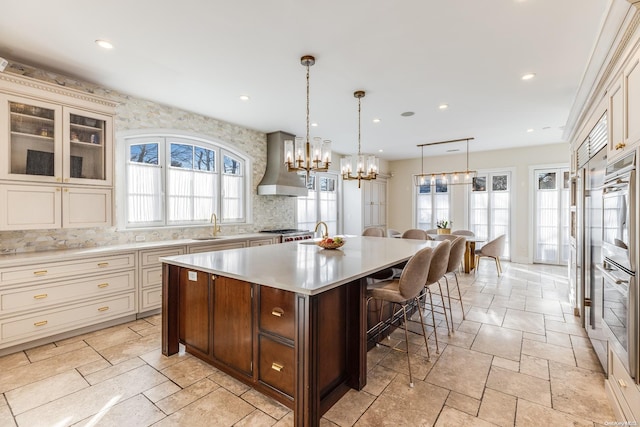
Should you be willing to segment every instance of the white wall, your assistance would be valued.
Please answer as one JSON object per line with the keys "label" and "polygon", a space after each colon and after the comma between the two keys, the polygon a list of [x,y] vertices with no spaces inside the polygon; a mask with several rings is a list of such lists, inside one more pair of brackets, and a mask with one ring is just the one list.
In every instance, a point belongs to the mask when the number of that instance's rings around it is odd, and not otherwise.
{"label": "white wall", "polygon": [[[469,158],[469,169],[481,171],[512,169],[513,194],[512,213],[511,256],[512,260],[518,262],[531,262],[530,246],[531,234],[530,226],[533,207],[530,200],[530,192],[533,187],[530,175],[530,165],[570,164],[569,143],[554,144],[521,148],[470,153]],[[421,158],[396,161],[390,161],[388,165],[392,177],[388,181],[388,227],[403,231],[414,226],[414,186],[413,175],[421,173]],[[459,155],[424,157],[424,173],[463,170],[466,163],[465,154]],[[464,196],[465,192],[461,185],[452,186],[452,213],[453,229],[467,228],[467,210],[468,202]]]}

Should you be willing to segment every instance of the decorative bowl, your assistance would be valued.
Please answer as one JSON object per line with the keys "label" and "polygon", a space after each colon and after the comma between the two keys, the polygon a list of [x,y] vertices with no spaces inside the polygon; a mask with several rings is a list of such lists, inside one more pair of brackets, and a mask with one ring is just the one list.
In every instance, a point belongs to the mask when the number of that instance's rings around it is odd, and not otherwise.
{"label": "decorative bowl", "polygon": [[324,249],[337,249],[343,246],[345,242],[345,240],[341,238],[334,239],[330,238],[326,239],[324,239],[317,242],[317,245]]}

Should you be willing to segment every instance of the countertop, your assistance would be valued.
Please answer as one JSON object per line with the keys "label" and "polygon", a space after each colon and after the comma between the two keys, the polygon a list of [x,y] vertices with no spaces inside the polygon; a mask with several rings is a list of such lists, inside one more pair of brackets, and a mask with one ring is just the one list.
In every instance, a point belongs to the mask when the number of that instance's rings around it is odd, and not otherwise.
{"label": "countertop", "polygon": [[271,238],[275,235],[266,233],[248,233],[243,234],[224,236],[219,236],[214,239],[206,240],[190,239],[168,240],[131,243],[88,248],[46,251],[41,251],[0,255],[0,268],[13,266],[35,262],[61,261],[66,258],[70,258],[78,256],[102,256],[111,254],[111,253],[160,248],[173,246],[198,245],[209,245],[213,244],[263,238]]}
{"label": "countertop", "polygon": [[263,246],[175,256],[161,258],[161,262],[205,272],[224,276],[303,294],[312,295],[320,293],[407,260],[419,250],[425,247],[434,247],[441,242],[406,239],[397,239],[373,237],[352,237],[347,239],[344,246],[336,250],[322,249],[312,241],[282,243],[275,248],[271,246]]}

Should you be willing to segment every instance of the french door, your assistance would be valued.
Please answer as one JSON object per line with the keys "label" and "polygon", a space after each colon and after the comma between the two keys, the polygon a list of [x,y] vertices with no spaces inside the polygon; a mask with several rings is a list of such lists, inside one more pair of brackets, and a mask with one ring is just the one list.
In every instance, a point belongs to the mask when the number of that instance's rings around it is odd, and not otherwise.
{"label": "french door", "polygon": [[570,181],[568,168],[550,168],[546,169],[534,169],[534,262],[548,264],[567,264],[569,257],[569,249]]}

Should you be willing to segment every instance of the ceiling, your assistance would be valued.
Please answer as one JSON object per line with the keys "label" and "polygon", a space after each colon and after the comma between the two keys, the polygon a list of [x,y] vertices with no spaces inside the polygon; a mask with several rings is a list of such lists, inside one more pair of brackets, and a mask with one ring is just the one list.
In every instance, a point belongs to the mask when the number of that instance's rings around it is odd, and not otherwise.
{"label": "ceiling", "polygon": [[[108,2],[19,0],[4,2],[0,16],[0,56],[66,74],[132,95],[171,105],[264,132],[280,130],[305,135],[305,69],[300,63],[301,55],[314,54],[317,63],[310,68],[311,121],[318,124],[310,134],[333,140],[334,152],[351,153],[357,150],[357,101],[353,96],[354,90],[366,90],[362,103],[362,150],[389,160],[420,157],[416,144],[475,136],[469,151],[476,151],[561,142],[567,119],[609,6],[610,0],[315,0],[181,0],[112,0]],[[93,41],[106,38],[116,47],[105,51]],[[521,81],[523,73],[536,72],[535,79]],[[439,150],[461,148],[454,145],[440,146]],[[250,101],[240,101],[240,95],[249,95]],[[450,107],[444,111],[437,108],[444,103]],[[400,116],[404,112],[415,112],[411,117]]]}

